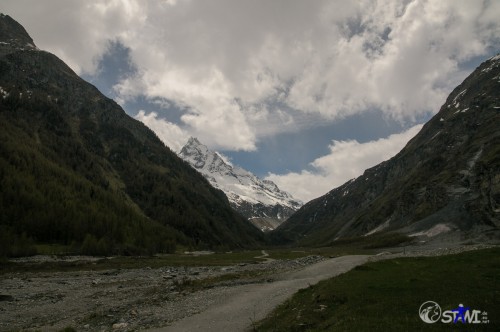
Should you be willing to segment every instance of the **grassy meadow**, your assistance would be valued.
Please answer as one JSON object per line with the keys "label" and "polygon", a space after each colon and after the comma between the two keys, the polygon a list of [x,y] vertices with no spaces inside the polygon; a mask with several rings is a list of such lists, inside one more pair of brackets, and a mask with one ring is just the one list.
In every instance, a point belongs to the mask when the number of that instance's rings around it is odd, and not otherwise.
{"label": "grassy meadow", "polygon": [[[255,326],[256,331],[417,331],[500,331],[500,248],[495,248],[466,252],[455,255],[432,257],[401,258],[369,263],[358,267],[338,277],[323,281],[300,291]],[[437,302],[443,310],[456,309],[459,304],[487,313],[489,324],[446,324],[439,322],[432,324],[425,323],[419,318],[418,311],[421,304],[430,300]]]}

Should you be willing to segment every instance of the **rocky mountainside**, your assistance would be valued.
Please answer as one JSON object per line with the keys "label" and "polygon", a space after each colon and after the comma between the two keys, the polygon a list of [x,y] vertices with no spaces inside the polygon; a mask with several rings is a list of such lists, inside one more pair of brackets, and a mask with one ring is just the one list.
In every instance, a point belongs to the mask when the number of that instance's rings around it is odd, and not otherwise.
{"label": "rocky mountainside", "polygon": [[206,177],[213,186],[224,191],[232,207],[264,231],[273,229],[295,212],[303,204],[295,199],[289,194],[279,189],[276,184],[271,181],[261,179],[250,172],[238,167],[234,167],[225,162],[218,153],[209,149],[195,138],[190,138],[179,154],[181,158],[188,162],[197,170]]}
{"label": "rocky mountainside", "polygon": [[327,244],[338,239],[388,232],[397,232],[422,237],[424,241],[441,238],[453,239],[459,241],[474,239],[488,240],[493,237],[498,238],[500,222],[500,57],[498,55],[483,63],[460,85],[450,95],[440,110],[406,146],[401,152],[391,159],[365,171],[363,175],[308,203],[276,230],[275,236],[285,241],[297,241],[302,244]]}
{"label": "rocky mountainside", "polygon": [[32,243],[57,243],[88,253],[133,253],[171,251],[177,242],[187,246],[220,248],[245,247],[263,243],[261,232],[232,210],[226,197],[164,145],[153,132],[141,123],[126,115],[119,105],[104,96],[93,86],[79,78],[70,68],[54,55],[38,49],[23,27],[9,16],[0,15],[0,212],[0,255],[19,255]]}

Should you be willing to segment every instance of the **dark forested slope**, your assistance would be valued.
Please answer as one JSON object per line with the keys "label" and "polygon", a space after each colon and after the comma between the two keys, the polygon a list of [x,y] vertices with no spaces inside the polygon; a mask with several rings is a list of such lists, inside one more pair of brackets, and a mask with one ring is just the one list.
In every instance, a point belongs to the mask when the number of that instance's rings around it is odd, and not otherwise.
{"label": "dark forested slope", "polygon": [[259,231],[231,209],[224,194],[214,188],[197,172],[173,153],[144,125],[126,115],[119,105],[104,96],[93,86],[82,80],[56,56],[38,49],[22,26],[8,16],[0,15],[0,205],[1,251],[12,255],[27,242],[60,243],[97,252],[156,252],[173,250],[175,243],[204,247],[247,247],[262,242],[262,236]]}

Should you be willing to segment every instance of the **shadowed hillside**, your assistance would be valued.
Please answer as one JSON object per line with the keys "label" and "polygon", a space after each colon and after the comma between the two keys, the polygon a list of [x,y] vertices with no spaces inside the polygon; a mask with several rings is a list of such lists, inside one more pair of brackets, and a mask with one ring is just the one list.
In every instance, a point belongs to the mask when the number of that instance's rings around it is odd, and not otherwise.
{"label": "shadowed hillside", "polygon": [[487,240],[493,237],[497,238],[500,225],[500,109],[500,56],[495,56],[482,64],[459,86],[453,91],[439,111],[407,145],[404,149],[393,158],[365,171],[361,176],[308,203],[277,229],[274,236],[282,242],[296,241],[301,244],[328,244],[339,239],[391,232],[419,235],[426,241],[438,235],[452,236],[456,242],[471,239]]}
{"label": "shadowed hillside", "polygon": [[32,252],[32,243],[60,243],[87,253],[117,253],[168,252],[174,250],[176,242],[189,246],[218,248],[247,247],[262,242],[262,236],[259,231],[231,209],[225,195],[211,186],[202,176],[174,154],[146,126],[126,115],[119,105],[104,96],[93,86],[82,80],[56,56],[38,49],[22,26],[8,16],[0,15],[0,22],[0,194],[1,255],[20,255]]}

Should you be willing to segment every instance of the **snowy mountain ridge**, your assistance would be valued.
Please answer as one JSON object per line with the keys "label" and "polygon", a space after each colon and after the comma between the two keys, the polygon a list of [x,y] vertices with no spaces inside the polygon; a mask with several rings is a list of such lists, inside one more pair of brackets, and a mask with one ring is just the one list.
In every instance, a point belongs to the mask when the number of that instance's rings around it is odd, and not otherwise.
{"label": "snowy mountain ridge", "polygon": [[294,212],[302,206],[302,202],[293,198],[290,194],[279,189],[276,184],[268,180],[263,180],[259,178],[252,173],[238,166],[233,166],[228,163],[216,152],[209,149],[196,138],[191,137],[178,155],[186,161],[207,178],[212,185],[225,193],[232,207],[246,217],[252,220],[256,218],[269,218],[284,221]]}

